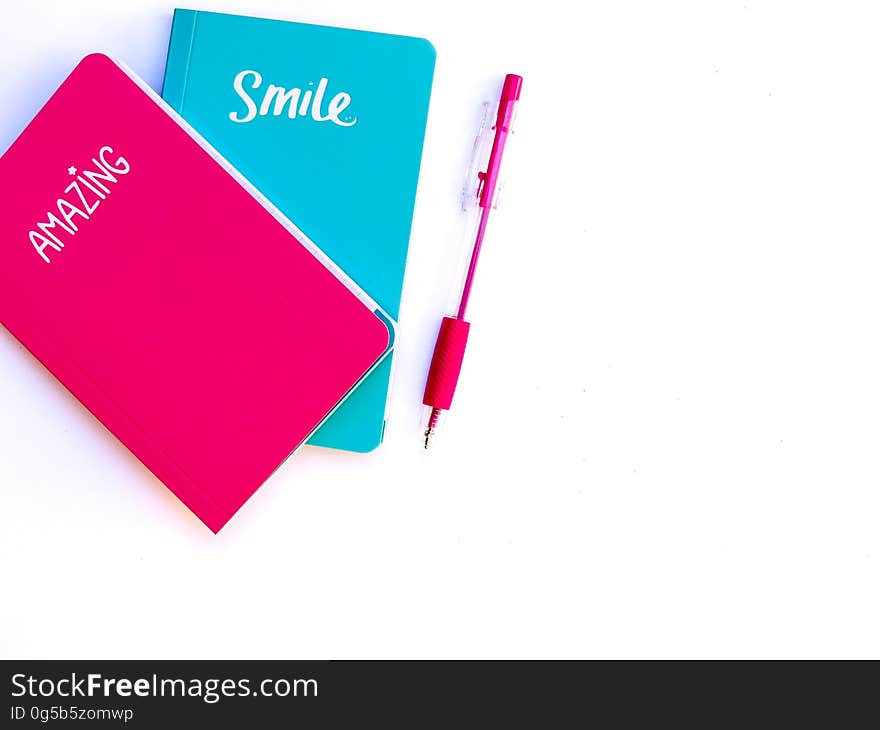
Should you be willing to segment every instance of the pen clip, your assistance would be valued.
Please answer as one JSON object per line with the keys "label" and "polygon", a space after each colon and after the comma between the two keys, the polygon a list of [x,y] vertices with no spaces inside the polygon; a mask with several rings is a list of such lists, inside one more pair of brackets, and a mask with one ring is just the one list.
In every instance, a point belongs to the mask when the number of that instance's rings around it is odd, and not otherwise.
{"label": "pen clip", "polygon": [[481,117],[478,130],[473,143],[471,158],[466,177],[462,190],[461,202],[463,211],[467,212],[478,207],[482,191],[491,145],[491,133],[497,109],[488,102],[483,102],[481,106]]}

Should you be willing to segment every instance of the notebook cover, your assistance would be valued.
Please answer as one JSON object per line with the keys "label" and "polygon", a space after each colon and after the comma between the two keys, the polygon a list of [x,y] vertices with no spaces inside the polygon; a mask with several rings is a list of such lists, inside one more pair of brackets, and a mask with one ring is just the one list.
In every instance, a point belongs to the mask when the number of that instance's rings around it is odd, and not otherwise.
{"label": "notebook cover", "polygon": [[213,531],[217,531],[389,350],[392,324],[371,300],[342,273],[141,82],[106,56],[90,55],[79,64],[0,161],[4,215],[0,218],[0,321],[113,433]]}
{"label": "notebook cover", "polygon": [[[435,59],[434,47],[424,39],[240,16],[177,9],[174,18],[162,96],[364,288],[394,319],[398,315]],[[376,447],[382,440],[391,369],[390,358],[374,371],[310,440],[312,444],[364,452]],[[269,85],[277,88],[261,114]]]}

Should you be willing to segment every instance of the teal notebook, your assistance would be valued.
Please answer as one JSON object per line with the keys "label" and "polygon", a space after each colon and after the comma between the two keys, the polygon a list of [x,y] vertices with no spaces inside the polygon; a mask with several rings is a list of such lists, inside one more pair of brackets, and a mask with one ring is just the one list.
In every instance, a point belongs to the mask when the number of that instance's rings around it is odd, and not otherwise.
{"label": "teal notebook", "polygon": [[[435,60],[435,49],[424,39],[207,12],[179,9],[175,10],[163,91],[163,98],[392,316],[398,315]],[[310,439],[311,444],[362,452],[372,450],[382,441],[391,369],[390,358],[377,367]],[[241,241],[259,256],[259,241]]]}

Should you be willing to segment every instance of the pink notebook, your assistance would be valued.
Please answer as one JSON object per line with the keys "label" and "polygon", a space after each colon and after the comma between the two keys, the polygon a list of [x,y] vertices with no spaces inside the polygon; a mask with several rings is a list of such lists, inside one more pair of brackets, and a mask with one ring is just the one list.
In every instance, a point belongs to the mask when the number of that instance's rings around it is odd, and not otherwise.
{"label": "pink notebook", "polygon": [[0,161],[3,213],[0,219],[0,320],[72,393],[213,531],[218,531],[265,480],[285,461],[392,347],[394,324],[371,300],[135,76],[107,57],[95,54],[80,63]]}

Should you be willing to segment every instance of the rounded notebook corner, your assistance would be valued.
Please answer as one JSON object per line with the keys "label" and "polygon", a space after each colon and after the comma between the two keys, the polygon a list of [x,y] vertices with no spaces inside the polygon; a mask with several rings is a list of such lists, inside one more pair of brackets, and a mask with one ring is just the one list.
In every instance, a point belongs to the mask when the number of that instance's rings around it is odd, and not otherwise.
{"label": "rounded notebook corner", "polygon": [[117,67],[117,65],[114,59],[106,53],[102,52],[92,52],[85,55],[79,62],[78,67],[86,67],[95,65],[102,66],[109,64]]}
{"label": "rounded notebook corner", "polygon": [[432,60],[435,61],[437,56],[437,50],[433,43],[427,39],[422,37],[417,37],[419,38],[415,38],[419,43],[425,50]]}
{"label": "rounded notebook corner", "polygon": [[387,339],[384,350],[389,351],[393,348],[396,342],[397,334],[397,322],[382,310],[378,308],[373,310],[373,314],[384,324],[387,335]]}

